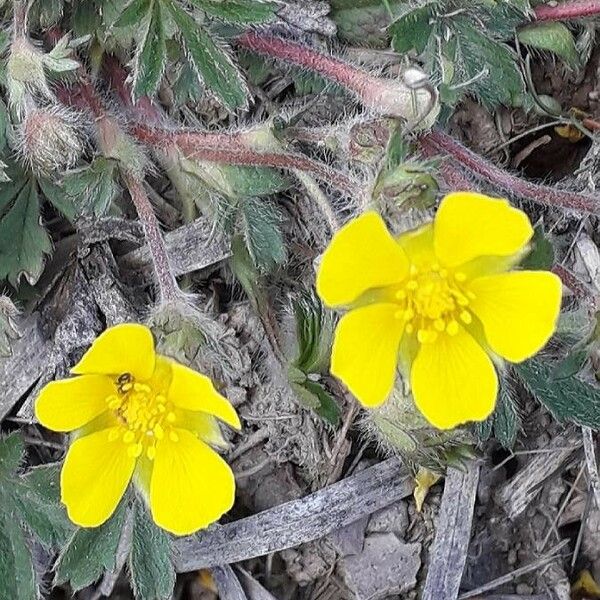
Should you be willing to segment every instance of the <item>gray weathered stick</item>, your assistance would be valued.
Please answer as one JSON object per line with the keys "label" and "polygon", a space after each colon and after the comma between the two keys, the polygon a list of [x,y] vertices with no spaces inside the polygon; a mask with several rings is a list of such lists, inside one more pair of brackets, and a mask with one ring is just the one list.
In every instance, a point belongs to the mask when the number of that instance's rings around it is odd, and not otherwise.
{"label": "gray weathered stick", "polygon": [[[212,230],[208,220],[202,218],[168,233],[164,237],[171,266],[177,276],[203,269],[226,259],[231,255],[230,248],[220,235]],[[122,267],[129,270],[136,271],[151,268],[152,263],[148,247],[144,246],[123,256],[120,261]]]}
{"label": "gray weathered stick", "polygon": [[543,449],[513,478],[499,488],[495,496],[496,501],[504,510],[510,519],[514,519],[523,512],[538,492],[541,485],[552,476],[581,448],[582,442],[580,437],[574,433],[573,428],[568,428],[565,432],[553,439],[547,448]]}
{"label": "gray weathered stick", "polygon": [[590,482],[590,487],[592,489],[597,508],[600,509],[600,477],[597,463],[595,442],[593,438],[593,433],[590,427],[583,426],[582,429],[583,442],[586,464]]}
{"label": "gray weathered stick", "polygon": [[201,533],[195,536],[178,540],[175,545],[175,562],[178,572],[184,572],[238,562],[296,546],[322,537],[330,533],[409,495],[413,487],[412,480],[397,458],[391,458],[359,473],[301,499],[289,502],[269,510]]}
{"label": "gray weathered stick", "polygon": [[228,565],[214,566],[211,570],[218,592],[220,600],[248,600],[246,595],[233,569]]}
{"label": "gray weathered stick", "polygon": [[472,461],[465,472],[451,467],[447,473],[441,507],[436,528],[436,534],[430,557],[430,563],[423,593],[422,600],[457,600],[470,541],[473,512],[479,476],[479,465]]}
{"label": "gray weathered stick", "polygon": [[266,589],[249,573],[241,567],[236,567],[236,572],[239,578],[243,588],[249,600],[276,600],[276,598]]}

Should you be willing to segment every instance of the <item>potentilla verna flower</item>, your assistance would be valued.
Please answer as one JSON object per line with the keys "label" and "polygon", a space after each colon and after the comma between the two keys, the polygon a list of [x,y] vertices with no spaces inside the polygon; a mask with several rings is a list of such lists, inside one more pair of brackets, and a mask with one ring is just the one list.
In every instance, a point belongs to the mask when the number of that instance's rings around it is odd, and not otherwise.
{"label": "potentilla verna flower", "polygon": [[240,421],[232,405],[216,391],[210,379],[155,352],[154,341],[149,328],[138,324],[122,324],[108,329],[97,338],[81,360],[71,371],[76,377],[47,384],[40,393],[35,406],[36,416],[42,425],[57,432],[73,432],[73,441],[68,451],[61,473],[61,498],[73,523],[85,527],[95,527],[106,521],[114,512],[132,479],[149,504],[153,519],[161,528],[178,535],[190,534],[216,521],[233,506],[235,483],[231,468],[210,446],[225,445],[217,419],[239,430]]}
{"label": "potentilla verna flower", "polygon": [[527,215],[504,200],[469,192],[448,194],[442,201],[433,222],[395,238],[389,232],[380,216],[374,212],[363,213],[337,232],[323,256],[317,277],[317,292],[328,306],[349,309],[338,324],[332,351],[331,370],[366,407],[375,407],[386,400],[394,385],[397,369],[409,380],[416,405],[430,423],[443,430],[470,421],[484,420],[493,411],[498,390],[497,366],[502,366],[502,359],[517,363],[531,357],[543,347],[554,332],[561,305],[562,288],[559,278],[550,272],[513,270],[526,251],[534,232]]}

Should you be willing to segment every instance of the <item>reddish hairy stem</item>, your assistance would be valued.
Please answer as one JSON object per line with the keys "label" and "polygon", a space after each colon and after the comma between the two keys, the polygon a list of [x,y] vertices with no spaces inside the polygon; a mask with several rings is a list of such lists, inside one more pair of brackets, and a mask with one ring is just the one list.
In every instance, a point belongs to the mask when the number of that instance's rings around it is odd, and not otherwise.
{"label": "reddish hairy stem", "polygon": [[534,8],[534,20],[539,21],[552,21],[574,19],[592,16],[600,14],[600,0],[573,0],[554,5],[546,4],[538,6]]}
{"label": "reddish hairy stem", "polygon": [[595,311],[598,306],[600,299],[591,287],[583,281],[579,279],[576,275],[561,265],[554,265],[552,270],[573,293],[579,300],[585,300],[590,302],[590,311]]}
{"label": "reddish hairy stem", "polygon": [[348,194],[356,194],[359,186],[355,181],[319,162],[300,154],[284,152],[267,152],[251,149],[241,134],[227,134],[184,131],[149,127],[138,122],[130,127],[130,132],[138,141],[153,146],[176,146],[187,158],[219,163],[246,166],[258,166],[309,172],[322,180]]}
{"label": "reddish hairy stem", "polygon": [[153,262],[160,294],[160,303],[173,302],[179,298],[179,288],[172,271],[157,217],[143,185],[143,182],[130,172],[123,172],[122,176],[127,187],[139,218],[143,225],[145,236],[152,254]]}
{"label": "reddish hairy stem", "polygon": [[548,186],[532,183],[505,171],[467,148],[446,134],[438,130],[434,131],[420,138],[419,143],[427,155],[440,154],[447,154],[463,168],[476,176],[509,193],[543,205],[595,215],[600,214],[600,203],[590,196],[566,190],[558,190]]}

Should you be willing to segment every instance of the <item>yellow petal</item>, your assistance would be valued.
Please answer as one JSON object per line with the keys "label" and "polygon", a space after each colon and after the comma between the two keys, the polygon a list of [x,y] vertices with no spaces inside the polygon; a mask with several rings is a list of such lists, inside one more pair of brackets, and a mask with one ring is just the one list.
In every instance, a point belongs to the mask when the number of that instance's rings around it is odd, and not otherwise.
{"label": "yellow petal", "polygon": [[337,232],[323,255],[317,275],[316,286],[318,294],[325,303],[331,306],[348,305],[369,289],[387,286],[402,281],[408,272],[408,261],[402,249],[390,234],[381,217],[376,212],[367,212],[348,223]]}
{"label": "yellow petal", "polygon": [[70,370],[75,374],[102,374],[119,375],[125,373],[129,373],[139,380],[147,380],[153,373],[155,362],[154,341],[150,330],[143,325],[132,323],[125,323],[110,328],[105,331],[96,339],[77,365]]}
{"label": "yellow petal", "polygon": [[171,361],[172,371],[172,379],[168,394],[170,401],[180,408],[191,411],[201,411],[215,416],[232,427],[239,430],[241,426],[237,413],[229,401],[217,392],[210,378],[203,375],[178,363]]}
{"label": "yellow petal", "polygon": [[478,278],[472,281],[468,289],[476,295],[470,306],[482,323],[488,344],[494,352],[512,362],[520,362],[530,357],[541,349],[554,333],[561,306],[562,288],[560,279],[554,273],[538,271],[517,271],[513,272]]}
{"label": "yellow petal", "polygon": [[190,535],[216,521],[233,506],[235,493],[235,483],[233,474],[228,464],[215,452],[203,442],[199,440],[189,431],[177,429],[178,441],[173,441],[169,435],[158,443],[150,487],[150,504],[153,518],[160,527],[177,535]]}
{"label": "yellow petal", "polygon": [[69,517],[76,524],[83,527],[96,527],[105,522],[113,513],[126,490],[133,473],[136,461],[128,455],[126,446],[120,439],[109,441],[110,429],[96,432],[74,441],[68,451],[61,473],[61,499],[66,506]]}
{"label": "yellow petal", "polygon": [[434,221],[434,243],[436,255],[444,265],[452,267],[460,265],[482,256],[508,256],[518,253],[531,239],[533,232],[529,219],[524,212],[511,206],[506,200],[493,198],[480,194],[469,192],[457,192],[448,195],[442,200]]}
{"label": "yellow petal", "polygon": [[436,261],[436,256],[434,250],[433,223],[429,223],[419,228],[406,232],[398,237],[398,243],[405,252],[410,262],[418,267],[425,265],[429,266]]}
{"label": "yellow petal", "polygon": [[331,373],[341,380],[363,405],[373,407],[382,404],[390,394],[395,380],[399,346],[403,331],[402,322],[394,316],[399,307],[394,304],[374,304],[350,311],[342,317],[336,329],[332,352]]}
{"label": "yellow petal", "polygon": [[494,408],[498,389],[497,377],[492,361],[486,353],[468,333],[462,329],[454,336],[440,335],[435,342],[421,345],[411,370],[411,386],[416,405],[428,421],[434,426],[440,429],[450,429],[466,422],[483,420],[489,416]]}
{"label": "yellow petal", "polygon": [[224,438],[220,428],[219,423],[215,417],[204,412],[195,411],[191,411],[175,408],[176,422],[175,426],[189,430],[209,445],[221,448],[228,448],[228,443]]}
{"label": "yellow petal", "polygon": [[49,382],[41,391],[35,403],[35,415],[39,422],[45,427],[53,431],[68,432],[82,427],[107,410],[106,398],[115,393],[115,387],[111,379],[103,375],[86,375],[70,379]]}

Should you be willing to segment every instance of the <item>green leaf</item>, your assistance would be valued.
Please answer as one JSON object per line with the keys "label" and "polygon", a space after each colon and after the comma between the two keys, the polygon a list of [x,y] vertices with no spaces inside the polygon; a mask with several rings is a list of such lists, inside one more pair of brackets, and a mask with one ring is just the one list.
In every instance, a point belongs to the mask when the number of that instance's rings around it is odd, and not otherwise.
{"label": "green leaf", "polygon": [[39,186],[46,199],[61,213],[72,223],[74,223],[77,213],[77,208],[72,198],[65,191],[64,187],[58,185],[46,178],[41,178],[37,180]]}
{"label": "green leaf", "polygon": [[153,0],[151,13],[146,17],[147,25],[143,39],[135,58],[133,90],[136,96],[152,96],[156,91],[162,78],[165,67],[167,55],[164,24],[164,17],[161,12],[161,4],[159,0]]}
{"label": "green leaf", "polygon": [[194,68],[200,81],[213,91],[227,108],[234,110],[247,107],[247,89],[241,73],[231,58],[223,43],[217,41],[215,37],[198,23],[172,0],[160,0],[167,8],[179,30],[182,42],[188,59]]}
{"label": "green leaf", "polygon": [[77,530],[66,546],[58,561],[56,572],[55,583],[57,585],[69,582],[75,592],[89,585],[100,578],[105,571],[111,571],[115,568],[116,560],[116,554],[123,528],[128,507],[128,502],[123,500],[111,518],[99,527]]}
{"label": "green leaf", "polygon": [[521,74],[516,65],[517,60],[514,52],[506,44],[496,41],[470,21],[468,17],[455,18],[452,24],[455,34],[454,42],[456,43],[455,60],[455,69],[463,78],[456,83],[460,84],[466,81],[470,81],[469,90],[480,98],[486,106],[493,107],[499,104],[511,105],[524,91],[524,82]]}
{"label": "green leaf", "polygon": [[575,375],[582,370],[589,356],[588,348],[572,348],[564,359],[560,360],[554,367],[552,374],[552,378],[555,380],[560,380],[575,376]]}
{"label": "green leaf", "polygon": [[129,568],[133,590],[136,598],[140,600],[167,600],[172,597],[175,581],[175,570],[171,558],[171,546],[169,537],[163,530],[156,526],[142,501],[136,500],[131,552],[129,558]]}
{"label": "green leaf", "polygon": [[339,425],[341,417],[341,411],[337,402],[331,394],[324,388],[322,384],[310,380],[306,380],[303,385],[306,390],[314,395],[318,400],[318,406],[314,409],[320,417],[334,427]]}
{"label": "green leaf", "polygon": [[36,183],[31,179],[19,193],[12,206],[0,221],[0,280],[7,279],[13,286],[17,286],[23,274],[31,285],[35,284],[43,271],[45,255],[50,254],[52,247],[50,239],[41,222],[39,202]]}
{"label": "green leaf", "polygon": [[30,21],[45,29],[57,24],[60,20],[62,18],[64,6],[63,0],[35,0],[30,9],[28,15]]}
{"label": "green leaf", "polygon": [[275,3],[267,2],[260,0],[190,0],[191,3],[210,15],[226,21],[241,24],[253,24],[266,22],[274,18],[277,7]]}
{"label": "green leaf", "polygon": [[510,384],[505,381],[501,389],[494,415],[494,436],[503,447],[510,450],[514,445],[520,425],[520,419],[516,407],[515,402],[511,394]]}
{"label": "green leaf", "polygon": [[118,18],[113,24],[113,27],[126,27],[137,26],[143,19],[147,17],[150,10],[150,4],[151,0],[134,0],[126,4],[123,11]]}
{"label": "green leaf", "polygon": [[38,600],[37,584],[30,551],[27,545],[23,531],[15,520],[8,514],[1,514],[0,519],[0,598],[6,599],[31,600]]}
{"label": "green leaf", "polygon": [[577,69],[580,65],[581,61],[576,46],[574,36],[566,25],[560,22],[541,22],[527,25],[519,29],[517,35],[519,41],[528,46],[541,50],[549,51],[561,58],[570,68]]}
{"label": "green leaf", "polygon": [[567,421],[597,429],[600,428],[600,390],[574,377],[563,379],[558,382],[552,378],[553,364],[537,359],[530,360],[513,366],[513,368],[528,389],[554,416],[558,421],[563,422]]}
{"label": "green leaf", "polygon": [[240,202],[240,210],[242,221],[242,227],[248,250],[255,265],[263,272],[269,272],[278,265],[284,264],[287,254],[280,228],[280,215],[270,202],[254,198],[246,198]]}
{"label": "green leaf", "polygon": [[431,5],[414,8],[406,12],[393,22],[389,29],[392,39],[392,45],[395,51],[401,53],[405,53],[413,49],[419,54],[423,52],[427,45],[429,37],[433,30],[433,10]]}
{"label": "green leaf", "polygon": [[533,237],[531,243],[531,250],[520,264],[524,269],[535,270],[550,270],[554,264],[555,255],[553,246],[544,233],[543,223],[539,223],[535,228]]}
{"label": "green leaf", "polygon": [[0,478],[5,478],[11,476],[19,467],[23,459],[24,449],[24,445],[23,440],[20,434],[15,432],[1,439],[0,440]]}

